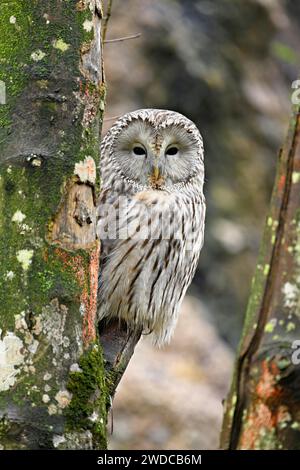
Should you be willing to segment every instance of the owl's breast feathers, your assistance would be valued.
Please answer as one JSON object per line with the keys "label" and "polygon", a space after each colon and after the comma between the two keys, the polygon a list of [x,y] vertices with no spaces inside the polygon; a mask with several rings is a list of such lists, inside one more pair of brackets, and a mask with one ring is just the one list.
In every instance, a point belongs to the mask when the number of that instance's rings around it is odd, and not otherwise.
{"label": "owl's breast feathers", "polygon": [[144,190],[146,191],[141,191],[136,193],[133,197],[136,200],[148,206],[153,205],[158,205],[158,206],[167,202],[171,199],[171,198],[170,194],[166,193],[165,191],[157,190]]}
{"label": "owl's breast feathers", "polygon": [[[198,198],[181,198],[176,195],[158,190],[144,190],[127,197],[127,208],[121,210],[118,202],[114,201],[114,206],[117,210],[115,215],[117,219],[115,237],[102,239],[103,252],[105,253],[100,269],[99,298],[99,317],[118,317],[124,319],[130,326],[143,326],[145,332],[154,332],[154,343],[161,344],[169,341],[175,326],[181,301],[194,274],[203,240],[205,206]],[[110,213],[100,221],[100,225],[112,223],[112,218]]]}

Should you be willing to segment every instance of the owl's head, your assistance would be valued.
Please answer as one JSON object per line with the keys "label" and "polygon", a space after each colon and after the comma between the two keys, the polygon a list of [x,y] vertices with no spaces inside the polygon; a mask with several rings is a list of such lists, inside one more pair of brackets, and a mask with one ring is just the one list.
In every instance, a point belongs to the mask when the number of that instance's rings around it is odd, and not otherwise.
{"label": "owl's head", "polygon": [[125,115],[117,120],[105,137],[102,143],[102,151],[103,163],[109,164],[111,169],[129,182],[143,187],[158,189],[171,188],[175,185],[189,183],[195,176],[200,176],[203,183],[204,168],[203,157],[203,142],[199,131],[194,123],[179,113],[166,110],[150,109],[142,109]]}

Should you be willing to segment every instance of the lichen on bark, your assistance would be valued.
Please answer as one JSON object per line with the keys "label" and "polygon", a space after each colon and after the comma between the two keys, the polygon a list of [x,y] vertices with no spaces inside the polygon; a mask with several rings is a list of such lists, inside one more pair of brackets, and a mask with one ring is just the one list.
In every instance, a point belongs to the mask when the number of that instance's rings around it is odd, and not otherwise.
{"label": "lichen on bark", "polygon": [[0,105],[0,381],[0,416],[1,422],[0,445],[4,448],[104,448],[106,440],[106,389],[104,385],[104,367],[95,322],[99,243],[96,239],[96,218],[95,203],[99,187],[99,177],[95,171],[99,163],[99,140],[105,96],[100,36],[101,22],[101,3],[97,0],[74,1],[40,0],[0,2],[0,78],[6,85],[6,105]]}
{"label": "lichen on bark", "polygon": [[231,389],[226,403],[221,442],[222,448],[239,449],[299,449],[300,415],[299,385],[300,371],[298,362],[293,361],[294,342],[299,339],[300,325],[300,306],[299,302],[300,282],[299,234],[300,182],[297,175],[300,167],[300,110],[295,106],[290,123],[288,136],[280,154],[270,208],[266,221],[264,235],[248,306],[243,334],[240,345]]}

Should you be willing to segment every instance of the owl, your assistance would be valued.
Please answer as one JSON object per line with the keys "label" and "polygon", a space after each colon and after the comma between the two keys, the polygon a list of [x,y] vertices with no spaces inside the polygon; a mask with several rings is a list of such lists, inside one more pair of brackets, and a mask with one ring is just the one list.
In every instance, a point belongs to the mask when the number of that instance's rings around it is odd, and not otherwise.
{"label": "owl", "polygon": [[177,112],[154,109],[144,109],[126,114],[117,120],[103,139],[101,147],[101,172],[102,188],[99,200],[97,229],[102,248],[98,293],[98,310],[99,320],[117,318],[126,322],[129,329],[140,329],[145,334],[151,334],[154,344],[160,346],[169,342],[175,328],[182,300],[195,272],[204,238],[205,210],[205,199],[203,193],[204,171],[204,154],[202,138],[194,123]]}

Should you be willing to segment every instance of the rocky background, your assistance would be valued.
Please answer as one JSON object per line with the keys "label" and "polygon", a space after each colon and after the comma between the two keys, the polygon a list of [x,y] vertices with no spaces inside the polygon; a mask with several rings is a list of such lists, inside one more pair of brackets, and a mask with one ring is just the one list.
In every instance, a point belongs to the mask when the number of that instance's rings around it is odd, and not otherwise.
{"label": "rocky background", "polygon": [[291,102],[292,82],[299,78],[300,54],[300,3],[293,0],[181,0],[114,0],[107,39],[142,33],[139,39],[105,44],[106,76],[109,88],[104,132],[114,121],[110,119],[131,110],[146,107],[169,108],[185,114],[197,124],[203,136],[206,150],[206,173],[207,223],[205,244],[196,277],[186,300],[174,340],[170,346],[162,350],[154,350],[147,340],[143,340],[138,347],[134,358],[119,388],[114,406],[114,431],[110,446],[116,449],[188,449],[217,448],[222,414],[222,400],[229,386],[234,354],[239,338],[266,212],[272,187],[278,151],[285,135]]}

